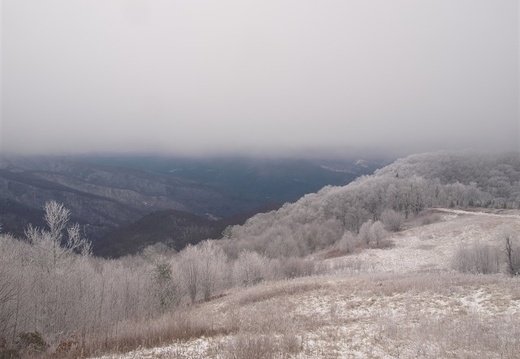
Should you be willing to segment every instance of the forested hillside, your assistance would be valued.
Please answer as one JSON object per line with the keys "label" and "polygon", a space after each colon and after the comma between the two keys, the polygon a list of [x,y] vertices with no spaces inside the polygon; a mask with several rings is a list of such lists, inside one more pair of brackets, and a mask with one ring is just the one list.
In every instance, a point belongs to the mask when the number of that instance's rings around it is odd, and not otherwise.
{"label": "forested hillside", "polygon": [[[453,198],[454,204],[471,205],[483,205],[487,207],[502,208],[517,208],[520,204],[520,155],[516,153],[497,154],[493,155],[485,153],[468,152],[443,152],[420,154],[397,160],[391,165],[377,171],[377,174],[381,176],[393,174],[409,178],[415,176],[431,179],[438,179],[441,184],[462,184],[466,186],[466,194],[461,187],[458,198]],[[475,187],[482,191],[483,196],[477,199],[473,196]],[[467,203],[476,200],[480,203]]]}
{"label": "forested hillside", "polygon": [[309,194],[293,204],[287,204],[277,211],[258,215],[247,221],[245,225],[229,228],[226,232],[230,245],[230,251],[238,252],[242,249],[252,250],[274,257],[304,256],[317,250],[330,246],[348,233],[352,236],[358,233],[365,223],[365,228],[381,221],[387,227],[399,228],[399,222],[428,208],[437,207],[469,207],[520,208],[520,159],[518,154],[493,155],[470,152],[459,153],[439,152],[407,157],[377,171],[374,175],[361,177],[348,185],[341,187],[327,186],[315,194]]}
{"label": "forested hillside", "polygon": [[[72,222],[71,212],[59,203],[47,202],[44,209],[44,227],[30,227],[26,232],[26,242],[3,234],[0,239],[0,352],[33,355],[40,353],[53,357],[62,345],[73,342],[72,357],[113,350],[128,350],[144,344],[151,345],[176,336],[187,338],[220,334],[218,325],[202,331],[186,316],[172,321],[167,333],[151,328],[145,338],[134,329],[144,322],[152,322],[166,313],[182,313],[181,309],[223,295],[231,289],[276,280],[333,273],[335,268],[321,262],[321,258],[349,255],[367,250],[392,247],[391,233],[400,231],[406,226],[423,225],[440,219],[427,217],[420,219],[426,209],[434,207],[469,207],[518,208],[519,202],[511,196],[504,201],[503,193],[517,193],[519,162],[513,155],[490,156],[468,153],[451,154],[442,152],[406,158],[342,187],[327,186],[315,194],[310,194],[277,210],[251,217],[244,225],[227,227],[223,240],[207,240],[176,253],[161,246],[151,246],[135,256],[109,260],[91,257],[89,242]],[[520,253],[516,235],[506,234],[506,245],[498,253],[510,253],[509,258],[494,256],[494,271],[501,271],[506,263],[509,274],[520,273]],[[451,177],[434,177],[449,172]],[[357,268],[364,267],[361,262],[353,265]]]}

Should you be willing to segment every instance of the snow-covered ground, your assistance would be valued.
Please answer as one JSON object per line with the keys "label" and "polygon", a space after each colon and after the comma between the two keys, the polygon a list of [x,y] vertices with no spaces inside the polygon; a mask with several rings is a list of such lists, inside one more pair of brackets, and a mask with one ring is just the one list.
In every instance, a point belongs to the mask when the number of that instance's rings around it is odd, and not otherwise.
{"label": "snow-covered ground", "polygon": [[500,230],[504,225],[520,231],[520,213],[510,212],[504,214],[450,210],[437,210],[442,220],[433,224],[415,226],[392,236],[393,247],[382,249],[368,249],[356,254],[324,260],[324,265],[335,268],[334,273],[323,276],[263,284],[250,288],[233,290],[225,296],[201,305],[197,308],[199,315],[214,325],[232,328],[227,334],[172,343],[160,348],[136,350],[127,354],[107,355],[102,359],[159,358],[241,358],[254,357],[255,351],[270,351],[263,357],[279,358],[518,358],[520,351],[520,280],[499,274],[485,276],[459,274],[449,269],[453,255],[460,246],[477,241],[501,246]]}
{"label": "snow-covered ground", "polygon": [[[449,270],[453,254],[462,245],[467,245],[477,241],[484,243],[488,243],[499,246],[501,242],[500,232],[502,227],[506,226],[520,231],[520,214],[502,214],[445,209],[437,209],[441,214],[442,221],[436,223],[414,227],[396,234],[389,239],[394,243],[392,248],[365,250],[354,257],[365,265],[363,266],[373,272],[393,272],[397,273],[421,271],[444,270]],[[331,259],[332,265],[341,267],[341,261],[352,261],[352,255],[347,257]]]}

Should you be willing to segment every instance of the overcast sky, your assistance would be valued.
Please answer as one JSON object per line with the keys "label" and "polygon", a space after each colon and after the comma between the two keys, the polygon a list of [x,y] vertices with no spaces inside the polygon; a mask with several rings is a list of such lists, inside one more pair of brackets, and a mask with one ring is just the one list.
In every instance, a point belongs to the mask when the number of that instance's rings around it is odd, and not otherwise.
{"label": "overcast sky", "polygon": [[405,153],[443,149],[466,148],[518,150],[519,136],[519,49],[518,0],[201,0],[2,0],[2,148],[3,152],[45,153],[105,151],[138,151],[198,154],[231,152],[281,154],[295,151],[375,149]]}

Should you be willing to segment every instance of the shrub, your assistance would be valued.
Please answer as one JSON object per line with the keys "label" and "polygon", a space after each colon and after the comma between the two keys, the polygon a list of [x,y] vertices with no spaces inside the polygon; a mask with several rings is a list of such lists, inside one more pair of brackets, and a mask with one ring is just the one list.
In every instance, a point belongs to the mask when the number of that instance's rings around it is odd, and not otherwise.
{"label": "shrub", "polygon": [[337,243],[337,249],[342,252],[346,254],[352,253],[356,247],[358,243],[357,244],[358,240],[354,234],[353,234],[349,231],[345,231],[345,232],[341,238]]}
{"label": "shrub", "polygon": [[393,232],[397,232],[401,230],[404,223],[405,217],[402,213],[399,213],[391,209],[385,209],[381,215],[381,221],[386,229]]}
{"label": "shrub", "polygon": [[441,215],[437,213],[433,213],[431,214],[425,215],[421,220],[421,224],[423,225],[427,225],[435,223],[441,221],[442,219]]}
{"label": "shrub", "polygon": [[281,263],[281,267],[280,269],[282,278],[292,278],[308,276],[312,275],[314,271],[314,263],[311,261],[292,257],[287,259]]}
{"label": "shrub", "polygon": [[494,247],[487,244],[483,244],[478,241],[469,246],[461,246],[455,254],[452,263],[452,267],[461,272],[486,274],[497,273],[500,269],[500,258],[499,251]]}
{"label": "shrub", "polygon": [[78,350],[79,348],[79,342],[76,336],[74,335],[73,335],[68,338],[61,341],[59,343],[54,351],[54,356],[57,357],[65,357],[70,356],[73,352]]}
{"label": "shrub", "polygon": [[48,345],[39,332],[35,331],[36,332],[26,332],[20,333],[19,338],[17,345],[21,353],[25,354],[29,354],[42,353],[47,349]]}

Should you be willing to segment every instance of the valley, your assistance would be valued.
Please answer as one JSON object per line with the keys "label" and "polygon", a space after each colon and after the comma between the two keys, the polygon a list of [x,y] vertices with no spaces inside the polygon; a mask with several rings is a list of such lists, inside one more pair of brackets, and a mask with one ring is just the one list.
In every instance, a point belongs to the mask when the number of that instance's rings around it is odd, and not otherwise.
{"label": "valley", "polygon": [[[118,256],[137,253],[147,245],[169,242],[172,247],[179,250],[187,243],[196,243],[205,239],[218,237],[226,226],[240,224],[256,213],[276,209],[286,202],[294,201],[305,194],[314,192],[326,185],[344,185],[361,175],[369,174],[387,162],[379,159],[360,162],[348,159],[291,159],[231,158],[224,157],[210,158],[189,158],[143,155],[101,155],[95,156],[53,156],[11,157],[2,159],[0,163],[0,223],[4,232],[23,237],[28,224],[43,225],[43,204],[49,200],[56,200],[71,210],[73,216],[72,220],[80,224],[84,235],[93,242],[95,253],[102,256]],[[165,227],[161,229],[162,221],[154,219],[155,233],[148,232],[142,221],[150,221],[152,216],[163,217],[165,211],[170,211],[170,219],[177,214],[179,222],[191,217],[191,227],[201,224],[206,230],[186,232],[179,230],[172,232]],[[127,239],[124,235],[126,228],[142,228],[138,237]]]}

